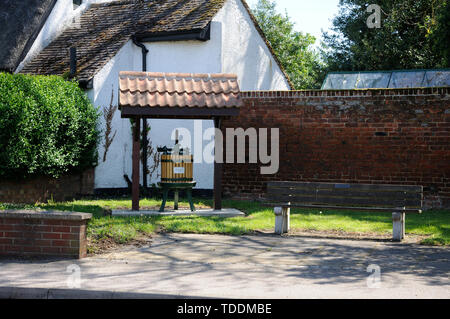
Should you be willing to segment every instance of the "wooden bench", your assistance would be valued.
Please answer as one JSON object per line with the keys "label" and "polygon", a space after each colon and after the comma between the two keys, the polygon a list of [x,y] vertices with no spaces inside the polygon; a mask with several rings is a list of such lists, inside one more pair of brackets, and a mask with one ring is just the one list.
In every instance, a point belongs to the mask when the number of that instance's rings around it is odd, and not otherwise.
{"label": "wooden bench", "polygon": [[421,213],[423,202],[423,186],[385,185],[369,184],[318,183],[310,182],[268,182],[267,187],[267,197],[265,203],[266,205],[275,206],[274,212],[276,217],[275,232],[279,234],[287,233],[290,228],[290,207],[311,208],[380,212],[391,212],[393,221],[393,241],[402,241],[405,236],[405,213]]}

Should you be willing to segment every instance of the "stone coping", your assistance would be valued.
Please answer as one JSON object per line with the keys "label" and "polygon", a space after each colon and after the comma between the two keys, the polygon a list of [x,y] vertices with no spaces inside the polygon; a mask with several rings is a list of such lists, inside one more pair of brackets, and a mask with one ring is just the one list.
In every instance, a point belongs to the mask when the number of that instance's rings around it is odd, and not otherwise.
{"label": "stone coping", "polygon": [[242,212],[236,209],[225,208],[221,210],[207,209],[199,209],[193,212],[189,210],[167,210],[163,212],[159,212],[158,210],[153,210],[149,211],[143,210],[139,211],[125,210],[112,210],[112,216],[191,216],[214,217],[222,217],[226,218],[235,217],[245,217],[245,213]]}
{"label": "stone coping", "polygon": [[65,220],[77,221],[84,220],[88,220],[92,218],[92,214],[88,213],[72,212],[65,211],[47,210],[5,210],[0,212],[0,218],[13,218],[36,219],[42,219]]}

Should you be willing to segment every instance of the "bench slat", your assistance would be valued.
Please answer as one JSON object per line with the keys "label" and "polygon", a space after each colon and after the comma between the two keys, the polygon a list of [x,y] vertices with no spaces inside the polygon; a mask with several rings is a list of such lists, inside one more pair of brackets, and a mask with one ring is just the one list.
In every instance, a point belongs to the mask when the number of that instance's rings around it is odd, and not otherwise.
{"label": "bench slat", "polygon": [[273,207],[273,206],[290,207],[307,208],[320,209],[347,210],[363,211],[374,212],[393,212],[418,213],[422,213],[422,209],[412,208],[392,207],[388,208],[384,207],[366,207],[348,206],[350,207],[342,206],[338,206],[328,205],[325,207],[322,205],[316,205],[300,204],[292,203],[288,205],[287,202],[283,203],[277,202],[279,203],[264,202],[263,205]]}
{"label": "bench slat", "polygon": [[266,193],[275,194],[292,194],[316,196],[317,195],[324,196],[326,195],[331,196],[362,197],[368,198],[372,197],[388,199],[397,199],[401,200],[406,199],[411,199],[422,200],[422,193],[410,193],[402,191],[378,192],[361,191],[344,189],[328,189],[306,188],[296,188],[292,187],[286,188],[269,186]]}
{"label": "bench slat", "polygon": [[292,187],[297,188],[306,188],[329,189],[342,189],[364,191],[378,191],[382,192],[399,191],[409,192],[416,193],[423,193],[423,186],[415,185],[398,185],[376,184],[356,184],[334,183],[327,183],[305,182],[286,182],[278,181],[276,182],[268,182],[267,185],[269,187],[288,188]]}
{"label": "bench slat", "polygon": [[309,196],[272,194],[268,194],[269,201],[282,202],[292,202],[306,204],[324,204],[347,205],[358,205],[379,206],[383,206],[385,205],[395,207],[422,207],[422,201],[420,200],[409,199],[403,200],[395,200],[387,198],[364,198],[340,197],[331,197]]}

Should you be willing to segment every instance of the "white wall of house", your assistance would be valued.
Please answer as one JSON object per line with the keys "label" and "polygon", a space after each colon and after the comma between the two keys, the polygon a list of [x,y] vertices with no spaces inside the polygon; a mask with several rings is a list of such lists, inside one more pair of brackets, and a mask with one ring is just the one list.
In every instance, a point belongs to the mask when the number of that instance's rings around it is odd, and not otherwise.
{"label": "white wall of house", "polygon": [[[112,121],[113,132],[117,132],[112,144],[108,151],[106,161],[103,163],[104,149],[104,139],[103,134],[100,140],[98,165],[95,170],[95,188],[115,188],[128,187],[123,176],[126,173],[131,179],[131,171],[132,167],[131,156],[131,150],[132,142],[130,121],[127,119],[122,119],[120,115],[120,111],[117,110]],[[110,60],[94,78],[93,88],[87,92],[88,96],[96,107],[99,107],[102,114],[105,108],[110,106],[111,99],[113,95],[113,105],[118,106],[118,76],[120,71],[124,70],[137,71],[141,71],[141,50],[130,41],[125,44],[114,58]],[[101,123],[102,134],[104,133],[105,127],[105,122],[102,116]]]}
{"label": "white wall of house", "polygon": [[[229,0],[213,19],[211,26],[211,40],[206,42],[196,41],[161,42],[145,43],[149,51],[147,58],[147,70],[157,72],[208,73],[237,73],[241,90],[289,90],[289,85],[266,45],[258,33],[240,0]],[[102,136],[99,147],[99,163],[95,172],[95,188],[117,188],[128,187],[123,175],[127,175],[131,178],[132,164],[131,160],[132,144],[130,120],[120,118],[120,111],[117,111],[112,121],[115,138],[107,153],[106,161],[103,162],[104,149]],[[118,105],[118,76],[120,71],[142,71],[142,51],[129,40],[114,57],[94,77],[93,89],[87,92],[94,105],[102,110],[110,105],[111,94],[114,94],[113,103]],[[62,30],[61,21],[70,21],[74,14],[78,14],[86,9],[86,5],[70,14],[64,11],[63,6],[71,4],[72,0],[59,0],[32,49],[31,55],[38,52],[55,38]],[[180,127],[187,128],[194,137],[194,120],[148,120],[151,127],[150,137],[154,147],[166,145],[171,147],[174,142],[171,138],[172,131]],[[197,188],[206,189],[213,189],[213,164],[194,163],[194,178],[197,182]],[[201,121],[204,130],[213,127],[213,121]],[[158,180],[155,175],[149,179],[149,183],[156,183]],[[102,117],[101,127],[104,132],[105,122]],[[195,155],[194,142],[191,148]],[[210,141],[204,141],[203,146],[207,145]],[[95,0],[89,2],[104,2]]]}
{"label": "white wall of house", "polygon": [[234,73],[238,74],[241,91],[264,90],[289,90],[289,84],[271,54],[267,46],[255,27],[251,19],[240,0],[228,0],[213,20],[218,21],[224,26],[222,29],[223,38],[222,45],[222,72],[227,73]]}

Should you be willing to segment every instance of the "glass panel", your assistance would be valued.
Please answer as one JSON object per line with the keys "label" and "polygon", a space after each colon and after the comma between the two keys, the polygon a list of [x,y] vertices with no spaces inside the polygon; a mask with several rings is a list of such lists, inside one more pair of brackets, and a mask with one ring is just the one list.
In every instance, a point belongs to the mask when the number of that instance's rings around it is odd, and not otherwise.
{"label": "glass panel", "polygon": [[323,86],[323,89],[348,89],[383,88],[402,88],[425,87],[437,87],[450,86],[450,70],[425,70],[421,71],[417,71],[369,72],[363,72],[359,73],[355,72],[349,73],[330,73],[327,78]]}
{"label": "glass panel", "polygon": [[340,74],[330,74],[328,77],[326,82],[324,86],[324,89],[352,89],[356,88],[356,84],[359,77],[360,76],[356,73],[348,74],[342,74],[338,73]]}
{"label": "glass panel", "polygon": [[391,80],[389,86],[389,88],[403,88],[422,87],[422,85],[425,73],[424,71],[420,71],[416,72],[393,72]]}
{"label": "glass panel", "polygon": [[450,71],[441,71],[437,70],[439,71],[427,71],[423,85],[423,86],[428,87],[450,86]]}
{"label": "glass panel", "polygon": [[332,82],[332,80],[333,74],[329,74],[326,78],[325,81],[322,86],[322,89],[326,90],[333,89]]}
{"label": "glass panel", "polygon": [[358,83],[357,84],[357,88],[361,89],[368,88],[387,88],[391,75],[391,73],[375,73],[372,72],[368,73],[360,73],[360,79]]}

